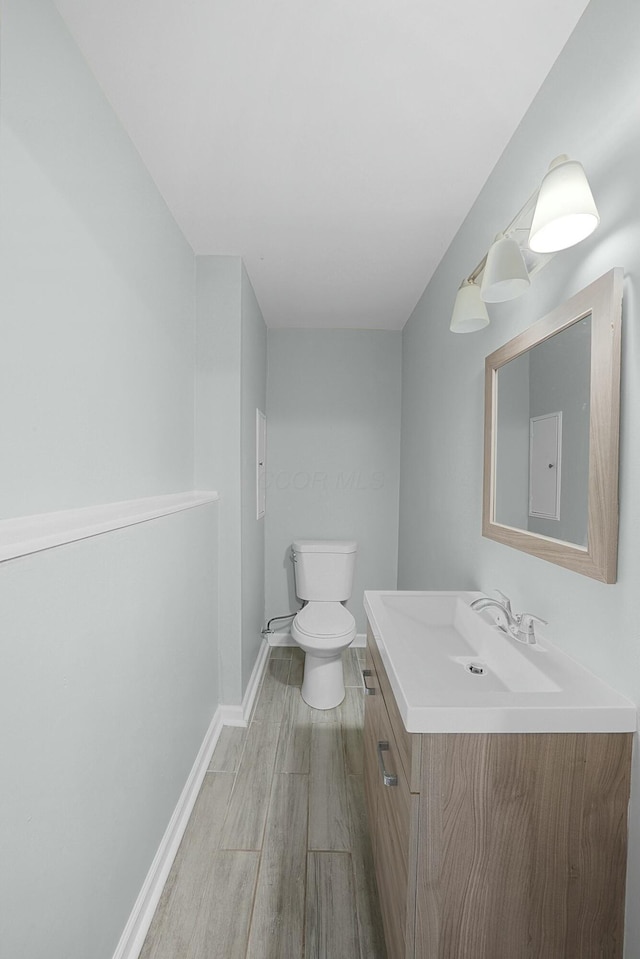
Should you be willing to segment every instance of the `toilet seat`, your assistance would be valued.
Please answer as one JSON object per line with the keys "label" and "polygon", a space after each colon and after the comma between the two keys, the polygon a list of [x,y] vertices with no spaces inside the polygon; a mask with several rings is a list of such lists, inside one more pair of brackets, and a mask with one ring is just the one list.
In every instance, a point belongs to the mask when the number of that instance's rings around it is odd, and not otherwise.
{"label": "toilet seat", "polygon": [[311,601],[296,614],[294,622],[296,628],[302,636],[318,639],[339,640],[353,633],[355,636],[355,620],[352,614],[339,602]]}

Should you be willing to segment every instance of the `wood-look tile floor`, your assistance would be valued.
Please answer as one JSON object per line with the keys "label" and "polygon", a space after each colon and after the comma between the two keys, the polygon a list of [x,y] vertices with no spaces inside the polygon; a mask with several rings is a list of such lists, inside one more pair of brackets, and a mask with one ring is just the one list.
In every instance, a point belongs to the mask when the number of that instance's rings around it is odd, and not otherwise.
{"label": "wood-look tile floor", "polygon": [[304,654],[298,648],[273,648],[249,728],[224,727],[143,948],[140,959],[386,959],[363,794],[362,743],[363,699],[360,669],[365,650],[348,649],[344,655],[346,695],[342,705],[331,711],[312,710],[300,697]]}

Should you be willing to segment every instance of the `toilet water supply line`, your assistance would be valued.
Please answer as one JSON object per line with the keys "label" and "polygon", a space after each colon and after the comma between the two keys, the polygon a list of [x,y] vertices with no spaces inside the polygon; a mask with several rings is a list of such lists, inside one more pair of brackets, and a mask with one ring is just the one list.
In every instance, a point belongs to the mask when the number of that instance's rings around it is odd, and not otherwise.
{"label": "toilet water supply line", "polygon": [[261,630],[261,635],[266,636],[270,635],[274,632],[271,628],[271,624],[275,621],[280,621],[289,619],[293,619],[297,614],[297,611],[280,616],[272,617],[268,622],[266,627]]}

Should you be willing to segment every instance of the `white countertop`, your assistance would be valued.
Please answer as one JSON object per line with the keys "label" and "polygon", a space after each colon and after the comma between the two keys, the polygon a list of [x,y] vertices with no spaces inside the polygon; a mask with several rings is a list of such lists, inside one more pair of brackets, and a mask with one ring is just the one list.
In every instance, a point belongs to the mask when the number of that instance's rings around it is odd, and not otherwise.
{"label": "white countertop", "polygon": [[[483,594],[471,592],[365,591],[363,604],[406,729],[412,733],[629,732],[637,728],[637,711],[634,704],[540,636],[536,645],[527,646],[504,634],[484,616],[469,609],[471,602]],[[468,660],[488,663],[485,676],[473,676],[464,668]],[[449,615],[432,616],[430,612],[434,600],[439,611],[449,609]],[[466,646],[465,636],[472,633],[472,646]]]}

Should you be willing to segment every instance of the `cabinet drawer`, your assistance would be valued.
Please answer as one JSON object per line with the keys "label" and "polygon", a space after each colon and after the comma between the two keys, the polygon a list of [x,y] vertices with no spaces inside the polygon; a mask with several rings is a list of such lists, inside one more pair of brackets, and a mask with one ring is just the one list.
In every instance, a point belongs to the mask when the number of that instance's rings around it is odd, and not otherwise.
{"label": "cabinet drawer", "polygon": [[367,649],[377,674],[377,681],[383,697],[396,742],[399,758],[411,791],[418,792],[420,788],[420,736],[407,732],[397,706],[396,701],[374,638],[368,625],[367,640]]}

